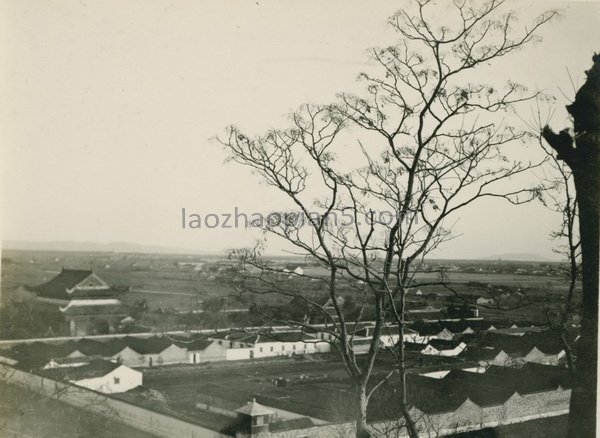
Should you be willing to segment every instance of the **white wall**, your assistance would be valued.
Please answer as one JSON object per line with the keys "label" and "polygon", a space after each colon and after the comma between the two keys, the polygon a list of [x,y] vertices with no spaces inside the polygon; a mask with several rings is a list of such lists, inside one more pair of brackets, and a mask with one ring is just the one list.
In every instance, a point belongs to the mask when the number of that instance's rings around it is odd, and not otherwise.
{"label": "white wall", "polygon": [[189,350],[187,354],[189,363],[195,364],[210,361],[226,360],[226,355],[227,349],[216,342],[214,341],[203,350],[193,351],[195,350]]}
{"label": "white wall", "polygon": [[326,353],[331,351],[331,345],[327,342],[322,341],[314,342],[285,342],[276,341],[272,342],[265,342],[257,344],[251,348],[229,348],[226,352],[226,360],[242,360],[254,358],[259,358],[285,356],[300,355],[320,353]]}
{"label": "white wall", "polygon": [[100,377],[76,380],[71,381],[71,383],[100,392],[108,394],[124,392],[142,385],[143,376],[141,372],[132,369],[126,366],[122,365],[109,373]]}
{"label": "white wall", "polygon": [[312,354],[319,353],[326,353],[331,351],[331,345],[327,342],[322,341],[308,342],[284,342],[277,341],[273,342],[266,342],[255,345],[253,349],[255,358],[264,357],[286,356]]}
{"label": "white wall", "polygon": [[249,359],[252,348],[231,348],[226,350],[226,360],[242,360]]}

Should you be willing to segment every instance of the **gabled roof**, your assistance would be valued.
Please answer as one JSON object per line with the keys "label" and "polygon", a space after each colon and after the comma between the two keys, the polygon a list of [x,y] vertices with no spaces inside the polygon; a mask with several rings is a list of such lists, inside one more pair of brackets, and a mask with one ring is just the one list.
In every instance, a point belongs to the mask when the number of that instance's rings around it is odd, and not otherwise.
{"label": "gabled roof", "polygon": [[69,296],[67,293],[67,289],[71,289],[83,281],[92,274],[92,270],[63,269],[58,275],[47,282],[33,287],[28,287],[28,289],[36,292],[40,297],[65,300],[69,300]]}
{"label": "gabled roof", "polygon": [[317,341],[317,338],[302,332],[270,332],[272,333],[260,334],[258,339],[257,339],[256,343],[279,342],[312,342]]}
{"label": "gabled roof", "polygon": [[466,397],[481,407],[499,405],[503,404],[507,400],[516,392],[516,387],[509,385],[503,385],[484,373],[472,373],[461,370],[452,370],[443,378],[444,384],[459,387]]}
{"label": "gabled roof", "polygon": [[214,335],[210,335],[211,340],[212,339],[231,341],[242,343],[253,344],[279,342],[316,342],[320,339],[306,333],[300,331],[280,332],[274,331],[268,332],[252,333],[238,332],[232,331],[230,332],[222,332]]}
{"label": "gabled roof", "polygon": [[459,408],[465,401],[466,397],[460,386],[450,384],[444,379],[438,379],[409,374],[407,377],[408,384],[408,388],[412,390],[409,398],[409,402],[418,409],[427,414],[434,414],[439,413],[452,412]]}
{"label": "gabled roof", "polygon": [[526,363],[522,368],[515,368],[496,366],[490,366],[483,375],[488,379],[504,387],[509,387],[521,394],[533,393],[557,389],[558,387],[567,388],[571,386],[570,378],[567,369],[556,366]]}
{"label": "gabled roof", "polygon": [[139,338],[127,336],[124,340],[126,346],[140,354],[158,354],[170,347],[174,342],[164,337],[158,337],[156,336],[148,338]]}
{"label": "gabled roof", "polygon": [[458,321],[445,321],[442,323],[446,329],[453,333],[461,333],[470,328],[473,330],[475,329],[471,327],[470,321],[460,320]]}
{"label": "gabled roof", "polygon": [[421,320],[416,321],[410,325],[410,328],[417,331],[421,336],[426,336],[435,335],[445,330],[445,326],[440,322],[429,322]]}
{"label": "gabled roof", "polygon": [[54,358],[50,360],[46,366],[50,365],[53,361],[57,366],[72,367],[78,366],[89,363],[89,359],[82,357],[66,357],[64,358]]}
{"label": "gabled roof", "polygon": [[100,377],[104,376],[113,371],[122,365],[118,363],[104,360],[92,360],[89,364],[77,367],[69,367],[50,369],[43,372],[51,377],[74,381],[89,378]]}
{"label": "gabled roof", "polygon": [[174,336],[170,338],[174,344],[181,348],[185,348],[189,351],[202,351],[216,341],[207,338],[203,336],[179,337]]}
{"label": "gabled roof", "polygon": [[16,345],[9,350],[6,355],[18,361],[17,367],[28,370],[43,366],[51,359],[64,357],[69,355],[77,349],[73,342],[67,342],[60,344],[55,344],[36,341],[38,342]]}
{"label": "gabled roof", "polygon": [[430,345],[439,351],[444,350],[451,350],[461,345],[462,341],[446,340],[436,339],[433,339],[429,340],[428,345]]}
{"label": "gabled roof", "polygon": [[107,357],[111,357],[124,349],[126,345],[125,340],[120,338],[113,338],[106,341],[97,341],[89,339],[83,339],[76,341],[75,345],[77,350],[88,356],[93,356],[97,355]]}
{"label": "gabled roof", "polygon": [[411,374],[407,376],[409,392],[409,402],[418,409],[428,414],[448,412],[452,412],[468,400],[481,407],[502,405],[516,393],[523,394],[558,390],[559,386],[565,388],[570,387],[569,373],[565,368],[538,364],[528,364],[521,368],[512,368],[495,366],[489,367],[485,373],[471,373],[459,370],[452,370],[441,379]]}
{"label": "gabled roof", "polygon": [[234,332],[222,332],[212,335],[208,335],[211,339],[231,341],[242,343],[254,344],[258,339],[259,335],[251,333],[238,332],[232,331]]}
{"label": "gabled roof", "polygon": [[484,346],[495,347],[503,350],[514,357],[523,357],[529,353],[534,347],[546,354],[557,354],[564,349],[560,337],[554,332],[550,330],[546,330],[538,333],[534,332],[527,333],[521,336],[516,336],[492,332],[488,332],[479,342],[479,346]]}
{"label": "gabled roof", "polygon": [[460,357],[464,357],[468,361],[490,361],[495,359],[503,350],[499,347],[473,347],[471,346],[463,352]]}

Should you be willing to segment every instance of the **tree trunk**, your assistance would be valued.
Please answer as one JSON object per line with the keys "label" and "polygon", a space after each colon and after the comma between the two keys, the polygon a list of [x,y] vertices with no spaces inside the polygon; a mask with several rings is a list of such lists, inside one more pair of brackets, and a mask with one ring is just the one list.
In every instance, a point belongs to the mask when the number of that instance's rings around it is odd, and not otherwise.
{"label": "tree trunk", "polygon": [[366,383],[361,381],[356,384],[357,400],[356,430],[356,438],[370,438],[371,435],[368,429],[367,422],[367,407],[368,403],[366,391]]}
{"label": "tree trunk", "polygon": [[404,342],[405,324],[404,320],[406,300],[406,291],[402,290],[400,297],[400,303],[399,314],[402,319],[398,321],[399,337],[398,343],[399,347],[398,368],[401,387],[401,412],[406,424],[407,431],[410,438],[419,438],[416,425],[410,413],[409,409],[407,393],[408,391],[406,379],[405,348]]}
{"label": "tree trunk", "polygon": [[[582,258],[582,307],[581,334],[577,348],[576,381],[572,391],[568,431],[571,438],[596,437],[597,377],[598,319],[599,259],[599,221],[600,213],[599,206],[600,186],[599,182],[600,168],[598,163],[600,155],[600,136],[587,133],[586,138],[577,140],[577,150],[591,152],[585,156],[579,156],[580,159],[573,169],[580,213],[579,217]],[[584,142],[590,143],[584,147]]]}
{"label": "tree trunk", "polygon": [[577,93],[574,103],[566,108],[573,117],[575,136],[574,139],[566,128],[557,135],[546,125],[542,134],[546,140],[557,153],[557,158],[566,161],[573,173],[579,209],[579,218],[582,264],[582,290],[581,331],[577,351],[575,379],[572,389],[568,429],[568,438],[587,438],[596,436],[597,374],[598,322],[599,263],[600,184],[600,55],[594,55],[592,68],[588,72],[586,81]]}

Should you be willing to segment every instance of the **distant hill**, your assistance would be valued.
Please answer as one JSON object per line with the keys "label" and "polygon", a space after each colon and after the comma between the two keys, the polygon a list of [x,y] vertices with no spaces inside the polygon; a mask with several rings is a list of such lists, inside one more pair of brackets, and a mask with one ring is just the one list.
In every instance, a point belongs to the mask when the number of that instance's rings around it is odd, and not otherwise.
{"label": "distant hill", "polygon": [[557,261],[557,259],[547,258],[549,257],[544,257],[538,254],[528,253],[503,253],[505,254],[493,255],[491,256],[478,258],[478,260],[495,260],[518,261],[545,262],[550,262]]}
{"label": "distant hill", "polygon": [[147,245],[125,242],[98,243],[92,242],[56,241],[39,242],[4,240],[1,246],[4,249],[35,251],[61,251],[84,252],[116,252],[139,253],[160,253],[183,254],[211,254],[207,251],[195,251],[181,248],[151,245]]}

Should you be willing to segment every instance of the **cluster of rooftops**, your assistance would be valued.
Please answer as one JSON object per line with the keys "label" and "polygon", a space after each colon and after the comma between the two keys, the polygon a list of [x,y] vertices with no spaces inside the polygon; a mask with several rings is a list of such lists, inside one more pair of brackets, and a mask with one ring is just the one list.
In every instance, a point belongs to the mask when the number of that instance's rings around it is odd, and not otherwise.
{"label": "cluster of rooftops", "polygon": [[519,368],[496,366],[490,366],[483,372],[473,372],[459,369],[451,370],[441,378],[432,378],[416,374],[408,375],[408,384],[411,389],[410,396],[413,405],[422,412],[429,414],[455,411],[468,400],[481,407],[497,406],[502,405],[516,394],[521,396],[569,389],[571,385],[569,374],[566,368],[534,363],[527,363]]}
{"label": "cluster of rooftops", "polygon": [[129,349],[141,355],[160,354],[173,345],[187,349],[197,349],[202,350],[212,342],[205,338],[199,338],[189,341],[163,336],[154,336],[146,338],[127,336],[120,338],[114,338],[104,341],[95,340],[86,338],[58,343],[43,342],[39,341],[16,345],[1,352],[2,358],[17,361],[13,364],[23,369],[31,370],[44,367],[53,360],[57,365],[64,364],[66,367],[71,360],[82,360],[81,358],[97,359],[101,358],[110,359],[116,359],[125,349]]}
{"label": "cluster of rooftops", "polygon": [[[491,366],[482,373],[458,369],[449,371],[441,378],[412,374],[407,374],[408,403],[416,418],[432,417],[457,413],[462,409],[500,409],[507,413],[512,403],[513,414],[519,415],[519,408],[534,415],[544,415],[545,401],[556,396],[556,410],[567,408],[571,384],[569,374],[566,368],[530,363],[518,368]],[[218,383],[205,383],[197,389],[197,407],[211,414],[202,416],[207,424],[227,434],[239,425],[234,413],[240,411],[244,401],[251,400],[242,410],[263,416],[271,432],[286,429],[317,427],[325,423],[352,422],[352,398],[346,394],[351,388],[348,379],[331,378],[317,383],[299,380],[283,387],[275,386],[270,388],[246,386],[238,387],[233,391],[223,387]],[[370,402],[368,417],[370,423],[384,422],[398,417],[397,407],[400,403],[399,378],[395,376],[377,390]],[[296,424],[285,423],[286,413],[296,413]]]}

